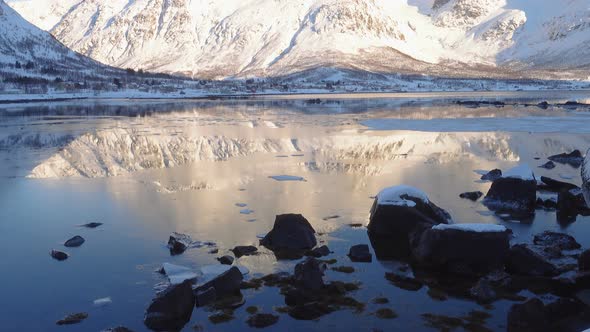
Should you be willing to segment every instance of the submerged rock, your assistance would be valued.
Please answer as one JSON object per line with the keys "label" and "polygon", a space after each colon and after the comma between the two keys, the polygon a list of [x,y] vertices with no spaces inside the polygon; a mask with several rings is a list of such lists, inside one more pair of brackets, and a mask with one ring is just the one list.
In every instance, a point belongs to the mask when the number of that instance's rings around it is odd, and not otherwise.
{"label": "submerged rock", "polygon": [[190,282],[186,281],[177,285],[172,285],[157,295],[146,311],[144,323],[149,329],[156,331],[177,331],[182,329],[190,320],[195,303],[195,299]]}
{"label": "submerged rock", "polygon": [[69,325],[81,323],[81,322],[89,317],[88,313],[83,312],[81,313],[77,313],[68,315],[62,319],[57,321],[56,324],[59,325]]}
{"label": "submerged rock", "polygon": [[559,272],[555,266],[533,251],[524,244],[518,244],[511,247],[509,254],[506,260],[506,269],[509,273],[518,275],[540,277],[552,277],[558,275]]}
{"label": "submerged rock", "polygon": [[259,328],[265,328],[273,325],[277,323],[279,319],[279,316],[271,314],[258,313],[253,315],[248,318],[247,323],[250,327]]}
{"label": "submerged rock", "polygon": [[188,249],[192,242],[192,240],[189,235],[174,232],[170,236],[168,242],[168,247],[170,251],[171,255],[178,255],[184,253]]}
{"label": "submerged rock", "polygon": [[487,224],[462,224],[446,225],[442,224],[428,229],[413,239],[413,255],[419,264],[426,267],[453,273],[479,275],[503,268],[504,259],[508,253],[509,247],[510,231],[503,226]]}
{"label": "submerged rock", "polygon": [[352,262],[372,262],[372,255],[369,250],[369,246],[365,244],[359,244],[361,245],[356,245],[351,247],[349,251],[348,256]]}
{"label": "submerged rock", "polygon": [[69,247],[78,247],[82,245],[85,241],[85,240],[83,237],[79,236],[75,236],[65,242],[64,245],[64,246]]}
{"label": "submerged rock", "polygon": [[260,244],[277,253],[279,258],[300,257],[307,251],[315,247],[317,243],[315,236],[315,231],[307,219],[300,214],[285,214],[276,216],[275,222],[273,228],[260,242]]}
{"label": "submerged rock", "polygon": [[526,165],[522,165],[507,172],[503,178],[495,179],[483,202],[490,210],[502,213],[510,213],[519,218],[534,215],[537,197],[536,193],[537,189],[537,183],[531,170]]}
{"label": "submerged rock", "polygon": [[474,191],[476,192],[466,192],[459,195],[461,197],[459,198],[468,199],[474,201],[476,201],[483,196],[483,193],[479,191]]}
{"label": "submerged rock", "polygon": [[543,302],[538,299],[534,298],[521,304],[515,304],[510,307],[507,320],[507,332],[534,332],[547,331],[549,323],[545,314],[545,308]]}
{"label": "submerged rock", "polygon": [[494,181],[502,177],[502,171],[499,169],[494,169],[483,175],[482,175],[480,179],[486,181]]}
{"label": "submerged rock", "polygon": [[318,290],[325,286],[323,279],[324,273],[326,269],[326,265],[318,260],[314,258],[307,258],[304,262],[300,263],[295,266],[295,272],[294,277],[297,284],[305,289],[312,290]]}
{"label": "submerged rock", "polygon": [[584,160],[584,158],[579,150],[575,150],[570,153],[564,153],[548,157],[549,160],[552,161],[562,164],[567,164],[575,168],[579,168],[582,164]]}
{"label": "submerged rock", "polygon": [[391,259],[396,258],[407,259],[411,256],[410,243],[410,237],[434,225],[451,222],[451,218],[447,211],[440,208],[430,201],[425,193],[415,188],[407,186],[397,186],[384,189],[377,195],[370,212],[370,221],[368,227],[368,234],[376,255],[380,259]]}
{"label": "submerged rock", "polygon": [[542,246],[546,248],[553,248],[552,251],[556,252],[560,252],[566,250],[573,250],[580,249],[581,246],[576,240],[573,236],[567,234],[554,232],[550,231],[544,231],[543,233],[535,235],[532,242],[536,245]]}
{"label": "submerged rock", "polygon": [[258,249],[254,246],[237,246],[230,250],[234,253],[234,254],[236,258],[239,258],[243,256],[248,256],[255,255],[258,251]]}
{"label": "submerged rock", "polygon": [[59,261],[63,261],[65,260],[70,256],[66,253],[61,251],[56,250],[52,250],[50,253],[51,257]]}
{"label": "submerged rock", "polygon": [[423,283],[416,279],[412,277],[407,276],[395,273],[386,273],[385,278],[394,285],[399,288],[410,291],[418,291],[423,287]]}

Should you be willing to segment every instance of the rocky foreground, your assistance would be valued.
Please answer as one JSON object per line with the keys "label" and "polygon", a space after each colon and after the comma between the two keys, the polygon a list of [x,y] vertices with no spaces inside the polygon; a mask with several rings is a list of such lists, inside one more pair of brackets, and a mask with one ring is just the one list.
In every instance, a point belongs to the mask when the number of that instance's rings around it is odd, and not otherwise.
{"label": "rocky foreground", "polygon": [[[410,186],[395,186],[384,189],[375,197],[367,227],[369,244],[352,245],[347,255],[352,263],[367,263],[373,260],[372,250],[378,260],[395,260],[405,263],[398,270],[385,273],[384,278],[396,287],[413,292],[428,286],[431,298],[442,300],[452,297],[470,300],[485,307],[503,299],[513,302],[506,317],[507,331],[567,331],[580,332],[590,327],[590,249],[584,250],[572,235],[548,231],[535,235],[528,243],[515,243],[510,229],[503,225],[463,223],[455,222],[448,212],[431,201],[426,193]],[[336,260],[322,258],[333,253],[328,247],[318,242],[315,230],[305,217],[299,214],[277,215],[273,228],[259,241],[261,246],[273,252],[278,260],[300,260],[291,273],[276,273],[257,278],[247,278],[248,271],[235,263],[239,257],[259,254],[257,246],[237,246],[232,249],[233,255],[218,256],[219,267],[209,267],[208,277],[203,279],[188,268],[165,263],[159,272],[169,277],[167,287],[159,292],[146,309],[144,324],[153,331],[179,331],[190,321],[193,311],[204,307],[215,312],[208,317],[215,324],[233,319],[233,310],[246,304],[242,290],[276,286],[284,298],[284,303],[277,303],[274,312],[259,312],[258,307],[248,307],[249,317],[245,323],[252,327],[263,328],[276,324],[284,313],[297,320],[315,320],[338,310],[365,311],[366,304],[352,297],[363,284],[323,280],[326,269],[348,274],[356,272],[353,266],[335,266]],[[492,182],[488,193],[468,192],[460,195],[464,199],[480,200],[502,219],[527,223],[533,221],[536,209],[557,210],[557,222],[564,224],[575,222],[578,215],[589,216],[590,212],[587,204],[590,162],[578,152],[550,157],[552,162],[565,163],[582,168],[582,187],[545,177],[537,179],[531,169],[523,165],[507,171],[493,170],[482,176],[482,180]],[[468,316],[459,318],[430,314],[422,315],[428,326],[447,331],[458,328],[470,331],[492,331],[486,326],[487,312],[474,310]],[[190,248],[208,246],[212,255],[220,251],[214,243],[193,241],[188,235],[173,233],[167,242],[171,255],[180,255]],[[393,319],[397,317],[387,298],[374,298],[374,303],[384,306],[373,314],[380,319]],[[88,314],[80,313],[63,318],[57,324],[75,324],[86,318]],[[64,244],[69,247],[82,245],[85,240],[75,236]],[[55,250],[50,253],[57,260],[67,260],[68,254]],[[121,326],[110,331],[129,331]]]}

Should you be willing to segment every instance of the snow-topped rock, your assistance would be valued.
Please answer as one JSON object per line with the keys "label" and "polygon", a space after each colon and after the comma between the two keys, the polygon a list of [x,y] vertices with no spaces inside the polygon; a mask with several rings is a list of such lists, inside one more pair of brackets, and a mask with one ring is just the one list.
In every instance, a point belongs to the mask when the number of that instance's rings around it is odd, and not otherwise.
{"label": "snow-topped rock", "polygon": [[527,164],[521,164],[503,173],[502,177],[507,178],[512,178],[524,180],[526,181],[535,180],[534,172],[532,170]]}
{"label": "snow-topped rock", "polygon": [[416,188],[410,186],[404,185],[399,186],[391,187],[384,189],[377,195],[376,199],[378,205],[393,205],[414,207],[416,204],[415,200],[417,199],[421,201],[426,204],[430,202],[429,201],[427,195],[422,191]]}

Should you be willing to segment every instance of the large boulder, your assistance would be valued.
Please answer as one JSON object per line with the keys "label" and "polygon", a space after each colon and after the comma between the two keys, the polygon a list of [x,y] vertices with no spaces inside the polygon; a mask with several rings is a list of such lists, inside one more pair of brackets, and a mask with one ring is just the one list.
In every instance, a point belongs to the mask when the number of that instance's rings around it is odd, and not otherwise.
{"label": "large boulder", "polygon": [[481,180],[486,181],[494,181],[502,177],[502,171],[499,169],[494,169],[481,176]]}
{"label": "large boulder", "polygon": [[581,173],[581,175],[583,183],[582,185],[583,195],[585,199],[587,206],[589,206],[590,208],[590,149],[589,149],[583,162]]}
{"label": "large boulder", "polygon": [[243,275],[238,267],[233,266],[230,269],[216,277],[212,280],[196,288],[194,291],[195,296],[197,300],[195,305],[198,307],[208,305],[215,301],[219,301],[225,297],[239,295],[240,293],[240,286],[243,280]]}
{"label": "large boulder", "polygon": [[534,214],[537,197],[536,193],[537,189],[537,182],[531,169],[525,165],[521,165],[506,172],[504,176],[494,181],[483,202],[491,210],[501,213],[507,213],[521,217],[528,217]]}
{"label": "large boulder", "polygon": [[156,331],[179,331],[190,321],[195,301],[190,280],[177,285],[172,285],[157,295],[148,308],[145,315],[144,322],[149,329]]}
{"label": "large boulder", "polygon": [[278,254],[277,257],[301,257],[306,251],[315,247],[317,243],[315,235],[315,231],[307,219],[300,214],[286,214],[276,216],[275,222],[273,228],[259,243]]}
{"label": "large boulder", "polygon": [[590,250],[586,250],[582,252],[578,258],[578,267],[580,271],[590,271]]}
{"label": "large boulder", "polygon": [[509,247],[510,231],[501,225],[481,224],[456,224],[450,225],[440,224],[424,231],[420,236],[414,238],[412,242],[412,253],[418,264],[426,267],[453,273],[477,275],[481,275],[504,268],[504,260],[508,253]]}
{"label": "large boulder", "polygon": [[409,258],[411,254],[410,237],[437,224],[448,224],[452,220],[448,212],[440,208],[430,201],[426,194],[415,188],[407,186],[395,186],[383,190],[377,195],[370,212],[370,221],[368,227],[368,234],[378,259]]}
{"label": "large boulder", "polygon": [[511,247],[506,262],[506,269],[509,273],[522,276],[541,277],[552,277],[558,275],[559,273],[558,269],[552,264],[536,253],[524,244],[518,244]]}

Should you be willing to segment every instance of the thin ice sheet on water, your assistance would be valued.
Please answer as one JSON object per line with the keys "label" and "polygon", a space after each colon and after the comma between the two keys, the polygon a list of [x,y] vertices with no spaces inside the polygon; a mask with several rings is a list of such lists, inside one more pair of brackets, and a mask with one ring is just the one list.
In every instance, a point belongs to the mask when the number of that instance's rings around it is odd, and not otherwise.
{"label": "thin ice sheet on water", "polygon": [[172,264],[168,263],[164,263],[163,266],[164,273],[165,273],[169,280],[170,284],[174,285],[176,284],[180,284],[186,280],[193,280],[198,277],[197,273],[191,269],[187,267]]}
{"label": "thin ice sheet on water", "polygon": [[456,230],[468,232],[487,233],[499,233],[504,232],[507,230],[505,226],[493,224],[484,224],[468,223],[463,224],[442,224],[436,225],[431,228],[434,230]]}
{"label": "thin ice sheet on water", "polygon": [[106,306],[112,303],[112,299],[109,297],[104,297],[106,298],[102,298],[94,300],[93,303],[96,306],[103,307],[101,306]]}

